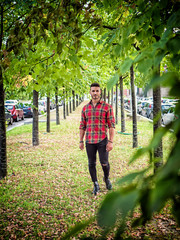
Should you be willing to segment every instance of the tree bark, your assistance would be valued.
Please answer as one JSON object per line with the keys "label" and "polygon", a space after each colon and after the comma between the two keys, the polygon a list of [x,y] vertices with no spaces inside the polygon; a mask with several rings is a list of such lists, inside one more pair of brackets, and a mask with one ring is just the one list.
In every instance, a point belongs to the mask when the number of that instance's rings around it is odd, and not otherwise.
{"label": "tree bark", "polygon": [[33,90],[33,107],[34,105],[33,110],[33,125],[32,129],[33,127],[32,134],[32,142],[33,146],[35,146],[39,145],[39,124],[38,119],[39,121],[38,108],[38,92],[35,90]]}
{"label": "tree bark", "polygon": [[76,95],[76,107],[78,107],[78,95]]}
{"label": "tree bark", "polygon": [[56,125],[60,125],[60,121],[59,112],[59,108],[58,95],[58,87],[56,87],[55,95],[56,109]]}
{"label": "tree bark", "polygon": [[[161,90],[160,86],[155,89],[153,89],[153,129],[154,135],[155,133],[160,126],[161,128]],[[162,138],[157,148],[154,149],[154,156],[155,160],[157,160],[154,165],[154,172],[156,172],[160,166],[161,167],[163,164],[163,155]],[[155,74],[158,75],[160,75],[160,65],[159,67]]]}
{"label": "tree bark", "polygon": [[104,88],[104,100],[106,103],[106,88]]}
{"label": "tree bark", "polygon": [[[4,92],[3,79],[2,68],[0,64],[0,179],[5,178],[7,175],[7,158],[6,139],[6,126],[5,118],[4,99]],[[1,16],[0,41],[0,50],[2,50],[3,34],[3,20],[4,22],[3,15],[3,3],[1,6]],[[1,58],[0,60],[2,60]]]}
{"label": "tree bark", "polygon": [[47,100],[47,116],[46,129],[47,132],[50,132],[50,98],[48,93]]}
{"label": "tree bark", "polygon": [[116,96],[115,109],[115,123],[118,124],[118,84],[116,84]]}
{"label": "tree bark", "polygon": [[137,147],[138,145],[137,130],[137,121],[136,106],[135,95],[134,80],[134,75],[133,64],[130,69],[130,73],[131,85],[131,95],[132,107],[132,111],[133,127],[133,148]]}
{"label": "tree bark", "polygon": [[72,101],[71,103],[72,99],[71,96],[70,98],[69,96],[69,112],[72,113]]}
{"label": "tree bark", "polygon": [[124,106],[124,101],[123,86],[123,79],[121,75],[120,80],[120,92],[121,106],[121,132],[125,132],[125,121]]}
{"label": "tree bark", "polygon": [[75,93],[73,89],[72,93],[73,97],[73,111],[75,111]]}
{"label": "tree bark", "polygon": [[4,93],[3,80],[2,73],[2,69],[0,66],[0,179],[5,178],[7,175],[7,161],[6,144],[6,126],[5,117],[4,100]]}
{"label": "tree bark", "polygon": [[112,86],[111,93],[111,104],[113,108],[113,88]]}
{"label": "tree bark", "polygon": [[110,102],[110,91],[108,91],[108,105]]}
{"label": "tree bark", "polygon": [[66,93],[66,115],[69,116],[69,108],[68,104],[69,102],[67,94],[67,91]]}

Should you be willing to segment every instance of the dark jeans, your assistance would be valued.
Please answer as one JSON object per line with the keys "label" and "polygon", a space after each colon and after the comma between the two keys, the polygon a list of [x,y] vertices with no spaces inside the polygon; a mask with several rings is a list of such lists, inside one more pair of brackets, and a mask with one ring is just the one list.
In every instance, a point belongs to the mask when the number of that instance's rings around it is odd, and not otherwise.
{"label": "dark jeans", "polygon": [[105,180],[108,179],[109,175],[110,167],[108,160],[109,153],[106,151],[106,147],[108,140],[107,142],[107,138],[106,138],[100,142],[96,144],[92,144],[86,143],[86,150],[88,158],[89,170],[91,177],[92,181],[95,182],[97,181],[96,163],[96,156],[98,150],[100,162],[104,173],[104,176]]}

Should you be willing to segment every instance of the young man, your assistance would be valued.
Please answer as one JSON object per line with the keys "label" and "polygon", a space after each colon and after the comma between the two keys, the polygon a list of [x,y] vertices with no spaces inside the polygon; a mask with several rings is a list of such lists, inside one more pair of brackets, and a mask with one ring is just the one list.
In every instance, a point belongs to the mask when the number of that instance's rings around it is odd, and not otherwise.
{"label": "young man", "polygon": [[[96,195],[100,190],[100,188],[97,180],[96,165],[96,154],[98,150],[100,162],[104,173],[104,180],[106,184],[106,188],[109,190],[112,189],[112,185],[109,179],[109,175],[110,167],[108,159],[109,151],[113,150],[113,142],[115,125],[115,121],[112,106],[108,104],[100,99],[101,93],[100,85],[97,83],[92,83],[90,89],[90,94],[92,98],[88,104],[83,107],[81,116],[80,129],[80,142],[79,147],[82,151],[84,148],[84,143],[83,139],[85,134],[86,150],[88,156],[89,170],[94,187],[93,193]],[[107,136],[107,131],[109,128],[109,139]]]}

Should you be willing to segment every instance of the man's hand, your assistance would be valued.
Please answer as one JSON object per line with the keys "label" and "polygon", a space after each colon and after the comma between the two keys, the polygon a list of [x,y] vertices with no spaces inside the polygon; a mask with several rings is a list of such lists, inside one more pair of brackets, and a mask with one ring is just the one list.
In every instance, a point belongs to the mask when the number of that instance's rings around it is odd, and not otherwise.
{"label": "man's hand", "polygon": [[108,152],[112,150],[113,148],[113,143],[109,142],[108,142],[106,146],[106,151]]}
{"label": "man's hand", "polygon": [[83,142],[79,144],[79,147],[82,151],[84,148],[84,143]]}

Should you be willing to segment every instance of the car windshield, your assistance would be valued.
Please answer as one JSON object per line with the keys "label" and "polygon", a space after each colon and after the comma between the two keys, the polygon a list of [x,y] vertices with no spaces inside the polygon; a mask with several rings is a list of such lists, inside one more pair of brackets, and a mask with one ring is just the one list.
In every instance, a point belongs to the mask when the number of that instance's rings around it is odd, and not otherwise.
{"label": "car windshield", "polygon": [[162,105],[162,110],[167,110],[168,109],[173,105]]}
{"label": "car windshield", "polygon": [[13,109],[13,105],[5,105],[5,106],[8,110],[12,110]]}

